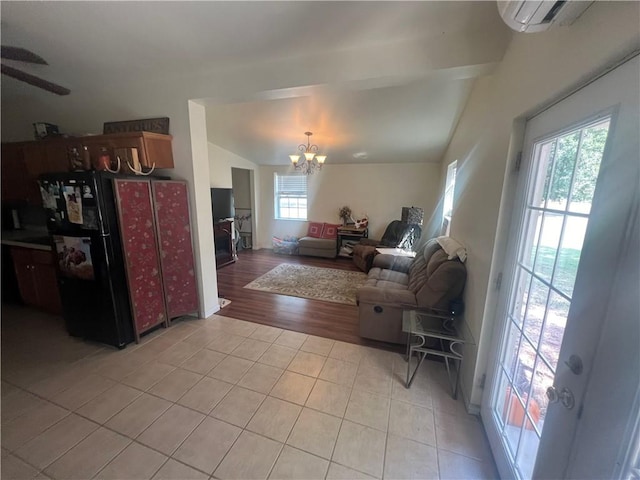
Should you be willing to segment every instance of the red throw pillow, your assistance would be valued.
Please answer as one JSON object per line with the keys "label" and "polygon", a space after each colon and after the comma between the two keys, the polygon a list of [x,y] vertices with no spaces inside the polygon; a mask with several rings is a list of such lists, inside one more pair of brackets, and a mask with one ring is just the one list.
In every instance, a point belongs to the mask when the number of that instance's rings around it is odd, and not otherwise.
{"label": "red throw pillow", "polygon": [[308,228],[307,236],[309,237],[316,238],[322,238],[323,226],[325,224],[318,222],[310,222]]}
{"label": "red throw pillow", "polygon": [[322,234],[321,238],[326,239],[336,239],[337,237],[337,230],[340,225],[336,224],[334,224],[324,223]]}

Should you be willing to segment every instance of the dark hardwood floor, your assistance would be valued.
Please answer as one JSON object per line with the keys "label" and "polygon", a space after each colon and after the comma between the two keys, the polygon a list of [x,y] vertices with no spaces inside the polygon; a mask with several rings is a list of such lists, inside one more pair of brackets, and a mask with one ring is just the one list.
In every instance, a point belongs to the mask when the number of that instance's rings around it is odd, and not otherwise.
{"label": "dark hardwood floor", "polygon": [[358,307],[334,303],[257,291],[243,288],[247,284],[282,263],[300,264],[319,267],[359,271],[350,259],[339,258],[335,259],[326,259],[311,257],[281,255],[275,254],[270,250],[241,250],[236,262],[217,270],[219,295],[233,302],[220,310],[218,314],[234,318],[352,343],[400,351],[403,347],[360,338],[358,331]]}

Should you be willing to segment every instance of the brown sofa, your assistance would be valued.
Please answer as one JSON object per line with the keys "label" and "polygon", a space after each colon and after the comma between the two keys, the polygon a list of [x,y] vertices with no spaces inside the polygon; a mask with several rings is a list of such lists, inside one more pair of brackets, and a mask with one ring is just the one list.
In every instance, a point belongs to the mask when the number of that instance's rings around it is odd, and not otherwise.
{"label": "brown sofa", "polygon": [[375,256],[366,284],[357,290],[357,299],[359,307],[359,319],[360,333],[362,337],[393,343],[406,343],[406,335],[402,331],[402,312],[413,307],[448,311],[451,301],[459,299],[463,292],[466,280],[466,267],[457,257],[451,261],[436,240],[432,239],[418,250],[415,258],[386,255]]}

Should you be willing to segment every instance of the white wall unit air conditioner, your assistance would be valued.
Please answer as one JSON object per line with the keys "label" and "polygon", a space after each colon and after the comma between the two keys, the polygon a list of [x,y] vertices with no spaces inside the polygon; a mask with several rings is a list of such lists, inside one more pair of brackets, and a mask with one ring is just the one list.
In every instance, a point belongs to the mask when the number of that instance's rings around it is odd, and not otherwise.
{"label": "white wall unit air conditioner", "polygon": [[572,0],[510,0],[506,1],[498,0],[497,2],[500,15],[509,27],[519,32],[538,32],[546,30],[553,25],[570,25],[574,21],[593,3],[592,1]]}

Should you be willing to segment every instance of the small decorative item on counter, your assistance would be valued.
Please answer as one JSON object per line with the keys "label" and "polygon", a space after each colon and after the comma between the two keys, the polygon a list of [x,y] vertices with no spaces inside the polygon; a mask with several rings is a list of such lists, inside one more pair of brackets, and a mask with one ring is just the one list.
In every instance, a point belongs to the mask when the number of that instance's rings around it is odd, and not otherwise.
{"label": "small decorative item on counter", "polygon": [[101,147],[100,154],[98,158],[97,167],[98,170],[107,171],[111,173],[119,173],[121,166],[121,161],[119,156],[116,156],[117,163],[115,170],[111,168],[112,164],[112,160],[110,155],[106,147]]}
{"label": "small decorative item on counter", "polygon": [[339,209],[339,216],[342,220],[344,225],[347,225],[348,221],[351,220],[352,211],[350,207],[348,206],[344,206]]}
{"label": "small decorative item on counter", "polygon": [[102,147],[98,158],[97,165],[97,170],[105,171],[109,171],[111,166],[111,158],[106,148]]}
{"label": "small decorative item on counter", "polygon": [[367,228],[368,226],[368,219],[367,215],[364,215],[362,218],[358,219],[355,220],[355,228]]}
{"label": "small decorative item on counter", "polygon": [[80,153],[77,147],[71,147],[68,151],[67,156],[68,154],[69,167],[70,171],[79,171],[83,170],[83,161]]}
{"label": "small decorative item on counter", "polygon": [[120,173],[121,167],[121,161],[120,157],[116,157],[117,164],[116,165],[116,169],[114,170],[108,167],[107,168],[106,170],[111,173]]}
{"label": "small decorative item on counter", "polygon": [[143,131],[164,134],[169,134],[169,117],[162,117],[156,118],[134,120],[110,122],[105,122],[103,126],[103,133],[108,134],[126,132],[134,132]]}
{"label": "small decorative item on counter", "polygon": [[114,152],[118,161],[127,166],[130,171],[136,175],[140,175],[145,176],[150,175],[154,171],[155,167],[155,161],[150,170],[146,172],[143,169],[142,165],[139,160],[138,152],[138,148],[123,148],[121,149],[116,149]]}
{"label": "small decorative item on counter", "polygon": [[36,122],[38,123],[33,123],[35,139],[38,140],[46,138],[52,136],[59,136],[58,126],[57,125],[41,122]]}
{"label": "small decorative item on counter", "polygon": [[83,146],[82,157],[82,169],[86,171],[90,170],[92,169],[91,158],[90,153],[87,146]]}

